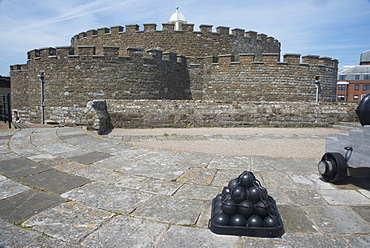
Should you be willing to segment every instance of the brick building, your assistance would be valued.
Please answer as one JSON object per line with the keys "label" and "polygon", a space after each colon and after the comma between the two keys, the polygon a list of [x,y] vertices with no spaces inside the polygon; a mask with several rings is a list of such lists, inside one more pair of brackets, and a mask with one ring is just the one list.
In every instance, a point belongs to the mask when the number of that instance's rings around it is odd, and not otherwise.
{"label": "brick building", "polygon": [[363,97],[370,92],[370,49],[362,53],[360,57],[360,64],[352,66],[344,66],[343,69],[339,70],[338,75],[337,89],[336,92],[337,97],[337,101],[354,102],[360,102]]}

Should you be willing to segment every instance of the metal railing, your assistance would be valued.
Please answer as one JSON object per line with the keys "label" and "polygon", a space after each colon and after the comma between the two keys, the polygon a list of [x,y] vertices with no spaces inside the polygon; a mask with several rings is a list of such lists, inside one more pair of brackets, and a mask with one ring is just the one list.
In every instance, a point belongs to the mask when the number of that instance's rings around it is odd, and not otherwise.
{"label": "metal railing", "polygon": [[4,121],[5,123],[9,122],[8,123],[9,128],[11,128],[12,118],[10,102],[10,93],[4,95],[0,95],[0,121]]}

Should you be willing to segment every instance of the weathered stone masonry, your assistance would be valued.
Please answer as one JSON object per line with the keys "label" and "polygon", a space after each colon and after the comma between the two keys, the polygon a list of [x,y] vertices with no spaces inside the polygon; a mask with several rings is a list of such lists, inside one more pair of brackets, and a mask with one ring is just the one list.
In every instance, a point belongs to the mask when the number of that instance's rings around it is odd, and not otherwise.
{"label": "weathered stone masonry", "polygon": [[181,101],[177,100],[173,101],[161,100],[150,101],[136,100],[132,101],[118,100],[108,100],[106,104],[113,126],[118,127],[134,128],[149,127],[155,128],[162,127],[237,127],[260,126],[285,127],[328,127],[339,121],[356,121],[356,115],[354,110],[357,104],[353,103],[349,104],[334,102],[319,103],[307,102],[272,102],[204,101],[185,100]]}
{"label": "weathered stone masonry", "polygon": [[[315,101],[315,92],[314,77],[320,76],[321,87],[320,102],[335,102],[335,87],[337,75],[338,61],[330,58],[311,55],[285,54],[280,62],[280,44],[276,39],[251,31],[246,32],[241,29],[233,29],[231,35],[228,27],[218,27],[214,34],[210,25],[200,25],[200,31],[193,31],[193,24],[184,24],[181,31],[175,31],[173,24],[163,24],[163,30],[156,30],[156,24],[144,24],[144,31],[138,30],[138,25],[126,25],[126,30],[120,26],[82,32],[71,39],[71,46],[42,48],[29,51],[27,65],[11,65],[12,91],[12,108],[24,120],[40,124],[41,113],[40,100],[41,91],[39,75],[43,72],[45,76],[45,120],[65,124],[88,124],[85,114],[94,112],[86,109],[86,106],[100,106],[100,104],[87,104],[95,99],[103,99],[108,102],[124,100],[124,104],[130,106],[131,101],[142,100],[148,104],[144,107],[150,109],[158,106],[175,111],[171,115],[176,116],[179,111],[171,106],[184,100],[188,107],[199,108],[214,108],[216,103],[220,106],[229,105],[236,101],[244,110],[246,105],[270,102],[290,102],[298,108],[297,102],[308,108],[317,109],[317,105],[303,104]],[[242,121],[237,118],[232,123],[225,112],[229,108],[222,108],[223,118],[228,119],[226,126],[259,124],[268,125],[279,125],[277,120],[265,121],[264,117],[258,117],[248,114],[243,114]],[[119,110],[108,103],[108,112],[115,127],[137,126],[140,121],[124,121],[120,118],[128,119]],[[213,113],[209,113],[202,117],[187,116],[189,126],[214,125],[219,126],[220,117],[215,118],[216,121],[204,121]],[[303,121],[305,126],[320,126],[321,121]],[[167,118],[173,121],[173,126],[178,126],[177,121],[181,116]],[[135,117],[136,108],[142,105],[135,105],[129,108]],[[285,124],[281,120],[280,125],[298,125],[288,120]],[[336,119],[351,119],[352,115],[348,113],[344,116]],[[130,111],[123,105],[119,105],[128,113]],[[196,121],[197,117],[205,120],[202,122]],[[144,121],[141,127],[150,125]],[[248,118],[255,118],[256,121],[249,121]],[[172,126],[166,122],[163,126]],[[336,111],[338,115],[344,111]]]}
{"label": "weathered stone masonry", "polygon": [[[194,31],[194,24],[182,24],[182,31],[175,31],[175,24],[164,23],[162,30],[156,30],[156,24],[144,24],[144,30],[140,31],[138,24],[126,25],[125,27],[119,26],[108,28],[101,28],[97,30],[91,30],[77,34],[71,40],[71,46],[75,47],[82,46],[95,46],[97,50],[97,54],[102,53],[104,46],[117,46],[122,48],[131,47],[141,47],[146,50],[151,49],[159,49],[165,51],[170,51],[181,55],[198,57],[211,56],[217,56],[221,54],[230,54],[237,55],[241,53],[255,53],[259,59],[262,53],[280,53],[280,42],[272,37],[252,31],[246,31],[242,29],[233,29],[230,35],[230,28],[221,26],[216,28],[216,32],[212,32],[212,25],[200,25],[200,31]],[[120,55],[126,55],[123,48]]]}

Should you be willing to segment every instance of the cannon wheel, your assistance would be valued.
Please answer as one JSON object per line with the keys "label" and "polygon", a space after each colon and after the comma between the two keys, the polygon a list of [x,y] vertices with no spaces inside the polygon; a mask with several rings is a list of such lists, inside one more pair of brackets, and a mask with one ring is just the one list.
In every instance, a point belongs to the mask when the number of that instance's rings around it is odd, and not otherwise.
{"label": "cannon wheel", "polygon": [[339,153],[325,153],[322,158],[318,165],[318,168],[319,172],[322,176],[322,178],[326,181],[334,183],[343,180],[347,177],[347,163],[344,157]]}

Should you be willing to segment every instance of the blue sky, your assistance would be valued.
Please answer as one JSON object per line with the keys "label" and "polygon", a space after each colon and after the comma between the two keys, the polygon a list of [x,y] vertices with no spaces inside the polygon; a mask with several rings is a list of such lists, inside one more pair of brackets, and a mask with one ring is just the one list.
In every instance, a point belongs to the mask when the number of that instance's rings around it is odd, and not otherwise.
{"label": "blue sky", "polygon": [[358,64],[361,51],[370,50],[370,0],[238,0],[231,1],[219,0],[103,0],[0,0],[0,75],[9,75],[9,66],[15,64],[23,64],[27,62],[26,57],[27,51],[38,48],[70,45],[70,40],[73,35],[87,30],[120,25],[139,24],[141,31],[143,23],[157,23],[157,30],[162,28],[162,23],[166,23],[177,6],[184,15],[189,23],[195,24],[195,30],[199,30],[199,25],[204,24],[213,25],[213,31],[219,26],[227,26],[231,29],[241,28],[247,31],[252,30],[272,36],[279,40],[282,45],[281,54],[290,53],[296,53],[304,55],[317,55],[331,57],[339,60],[339,66]]}

